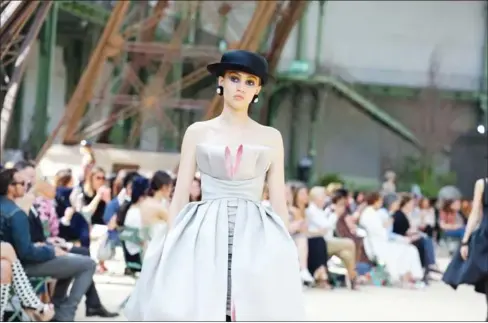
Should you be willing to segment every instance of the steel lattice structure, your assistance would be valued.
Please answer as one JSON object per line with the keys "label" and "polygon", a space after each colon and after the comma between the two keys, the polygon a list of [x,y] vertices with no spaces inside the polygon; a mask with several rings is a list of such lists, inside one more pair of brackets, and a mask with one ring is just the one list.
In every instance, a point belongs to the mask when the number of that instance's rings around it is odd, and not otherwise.
{"label": "steel lattice structure", "polygon": [[[62,118],[46,141],[37,158],[41,158],[57,136],[61,134],[64,144],[74,144],[84,137],[96,138],[101,142],[107,142],[111,129],[122,120],[132,118],[131,139],[140,137],[143,116],[148,116],[170,129],[175,127],[166,115],[167,108],[203,110],[202,117],[209,118],[219,113],[220,100],[217,96],[211,101],[181,97],[181,92],[207,77],[206,64],[219,59],[222,52],[217,41],[210,44],[196,43],[188,40],[195,28],[196,16],[205,17],[203,24],[215,34],[224,29],[234,28],[233,38],[224,40],[228,49],[244,49],[261,52],[267,57],[273,73],[285,43],[293,27],[304,11],[307,2],[302,0],[286,1],[160,1],[117,1],[72,96],[69,100]],[[29,17],[36,15],[23,42],[35,39],[52,1],[11,1],[8,5],[2,5],[2,44],[6,38],[10,46],[19,40],[18,31]],[[102,105],[109,106],[109,113],[95,121],[87,121],[86,115],[99,112]],[[180,63],[190,64],[193,68],[177,77],[171,75],[175,65]],[[5,99],[2,111],[2,123],[6,114],[11,114],[13,99]],[[252,14],[244,22],[231,15],[243,8]],[[17,84],[24,69],[19,68],[14,71],[9,84]],[[111,66],[110,77],[104,77],[103,69],[109,61]],[[4,19],[7,8],[14,12],[16,18]],[[167,38],[161,37],[161,30],[170,26]],[[11,85],[6,91],[15,92]],[[2,45],[2,64],[5,55]],[[4,140],[4,132],[2,128],[2,144]],[[227,20],[228,26],[222,25]]]}
{"label": "steel lattice structure", "polygon": [[3,150],[12,115],[15,99],[16,101],[20,83],[24,74],[26,66],[26,59],[32,46],[38,35],[44,21],[52,5],[52,1],[2,1],[0,8],[1,19],[0,32],[0,44],[2,44],[0,54],[0,74],[2,78],[0,91],[2,98],[1,119],[0,130],[1,150]]}

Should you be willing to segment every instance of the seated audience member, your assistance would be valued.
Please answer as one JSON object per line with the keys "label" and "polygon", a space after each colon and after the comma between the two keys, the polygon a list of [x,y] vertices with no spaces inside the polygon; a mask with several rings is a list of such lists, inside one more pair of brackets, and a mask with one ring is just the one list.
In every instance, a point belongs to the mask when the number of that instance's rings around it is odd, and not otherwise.
{"label": "seated audience member", "polygon": [[163,171],[156,171],[153,175],[149,184],[148,197],[140,203],[141,218],[142,222],[142,227],[147,230],[149,239],[152,240],[157,235],[165,235],[167,226],[167,212],[169,207],[170,197],[173,187],[173,178],[167,173]]}
{"label": "seated audience member", "polygon": [[25,194],[21,197],[16,199],[16,204],[23,210],[27,213],[29,209],[37,195],[35,189],[35,185],[37,181],[35,166],[32,162],[26,161],[20,161],[15,163],[13,168],[17,170],[21,179],[25,182]]}
{"label": "seated audience member", "polygon": [[439,224],[444,236],[461,240],[464,235],[465,229],[465,225],[464,221],[460,215],[461,202],[458,200],[445,200],[439,214]]}
{"label": "seated audience member", "polygon": [[[121,228],[126,227],[134,229],[138,229],[141,240],[145,240],[142,234],[142,219],[140,205],[147,195],[147,191],[149,187],[149,182],[147,178],[140,176],[135,176],[132,181],[132,186],[130,199],[124,202],[116,216],[116,225]],[[142,262],[144,246],[130,241],[122,241],[122,244],[127,262],[134,263],[142,266]],[[133,267],[132,272],[141,270]]]}
{"label": "seated audience member", "polygon": [[69,198],[73,190],[74,180],[72,173],[70,169],[62,169],[56,173],[54,180],[55,190],[56,188],[55,203],[55,208],[57,216],[60,221],[59,228],[59,236],[67,241],[79,241],[82,246],[90,246],[89,228],[88,226],[80,214],[75,214]]}
{"label": "seated audience member", "polygon": [[[312,224],[307,223],[306,216],[306,207],[309,201],[308,190],[306,186],[302,184],[297,184],[292,187],[293,193],[293,204],[291,209],[293,220],[291,223],[300,223],[300,224],[296,233],[308,236],[308,258],[307,263],[308,273],[313,275],[313,279],[319,288],[330,289],[329,278],[327,264],[328,257],[327,254],[327,246],[323,236],[326,231]],[[307,277],[302,269],[302,281],[307,284],[310,283],[303,279]],[[292,224],[289,228],[290,231],[294,229]],[[306,229],[303,224],[308,224]]]}
{"label": "seated audience member", "polygon": [[422,240],[422,236],[413,228],[411,228],[408,216],[413,211],[414,207],[414,200],[409,194],[405,194],[400,197],[399,211],[398,209],[393,215],[393,233],[406,237],[408,242],[414,245],[418,250],[420,257],[421,263],[423,268],[426,268],[426,253],[424,244]]}
{"label": "seated audience member", "polygon": [[[297,247],[300,269],[300,276],[303,284],[313,284],[315,281],[308,268],[309,250],[307,232],[307,225],[303,211],[295,213],[296,211],[294,207],[294,193],[292,187],[293,187],[292,183],[287,183],[285,187],[286,191],[286,201],[288,210],[289,218],[288,230]],[[325,252],[322,253],[325,265],[327,260],[324,256]]]}
{"label": "seated audience member", "polygon": [[419,232],[416,228],[411,226],[408,215],[413,211],[414,205],[414,201],[410,195],[406,194],[401,197],[399,206],[400,208],[393,216],[394,220],[393,227],[393,233],[406,237],[407,241],[417,247],[421,260],[422,265],[426,270],[426,274],[425,279],[427,279],[427,275],[429,271],[434,271],[439,272],[438,268],[436,264],[436,259],[434,245],[432,239],[426,235]]}
{"label": "seated audience member", "polygon": [[116,178],[123,176],[122,181],[122,188],[117,196],[116,196],[106,205],[103,217],[104,222],[109,226],[109,229],[114,229],[115,219],[117,214],[124,202],[129,201],[131,196],[132,180],[137,176],[141,176],[136,172],[130,172],[120,171]]}
{"label": "seated audience member", "polygon": [[110,200],[110,188],[105,185],[105,172],[102,168],[94,166],[96,167],[91,168],[89,173],[84,181],[80,183],[80,185],[74,188],[70,198],[71,203],[74,207],[76,212],[81,213],[89,225],[105,225],[103,218],[106,205]]}
{"label": "seated audience member", "polygon": [[347,213],[347,209],[342,200],[347,199],[348,195],[346,190],[340,188],[336,193],[332,200],[334,207],[334,211],[338,217],[336,225],[336,230],[338,237],[351,239],[355,243],[356,249],[356,259],[357,267],[362,269],[366,268],[365,270],[361,270],[361,275],[365,275],[374,264],[369,259],[364,248],[364,238],[358,235],[359,234],[357,225],[355,219]]}
{"label": "seated audience member", "polygon": [[[74,321],[77,306],[92,283],[95,270],[95,262],[87,256],[72,255],[68,256],[66,251],[59,247],[50,245],[36,245],[31,242],[29,223],[26,213],[15,204],[15,199],[22,197],[25,191],[25,182],[19,173],[14,169],[0,171],[0,216],[3,240],[12,245],[28,276],[37,277],[51,277],[57,280],[53,301],[56,310],[55,319],[59,321]],[[73,284],[67,297],[66,294],[72,280]]]}
{"label": "seated audience member", "polygon": [[423,232],[427,234],[431,239],[433,236],[434,230],[436,223],[436,218],[435,211],[431,204],[429,199],[424,197],[420,200],[418,210],[419,221],[418,225],[418,229]]}
{"label": "seated audience member", "polygon": [[[349,278],[351,281],[353,290],[357,288],[356,281],[356,248],[353,240],[346,238],[340,238],[334,237],[338,216],[335,212],[335,205],[331,204],[326,210],[323,210],[323,206],[326,202],[326,193],[324,187],[313,187],[310,191],[310,202],[306,211],[307,220],[309,224],[309,229],[312,225],[322,230],[326,231],[323,236],[326,242],[328,255],[330,257],[334,255],[341,259],[347,269]],[[347,203],[347,196],[338,201],[344,209]]]}
{"label": "seated audience member", "polygon": [[196,174],[192,182],[190,189],[190,195],[189,200],[190,202],[194,202],[201,201],[202,196],[201,189],[201,180],[199,176],[199,174]]}
{"label": "seated audience member", "polygon": [[370,193],[366,198],[368,206],[364,210],[359,219],[359,225],[366,231],[367,235],[365,238],[365,250],[370,260],[378,264],[384,264],[390,278],[391,282],[395,284],[399,283],[406,287],[412,287],[421,288],[426,285],[421,281],[424,275],[421,265],[418,251],[413,245],[398,241],[392,241],[389,235],[389,231],[384,225],[384,218],[377,212],[383,205],[383,199],[379,193]]}
{"label": "seated audience member", "polygon": [[[58,246],[72,254],[76,254],[88,257],[90,257],[90,252],[88,248],[74,246],[58,236],[59,230],[59,223],[51,220],[53,217],[57,219],[54,206],[47,198],[32,206],[29,213],[29,224],[31,240],[33,243],[42,244],[50,244],[54,246]],[[104,306],[102,305],[97,291],[93,281],[86,293],[86,316],[89,317],[93,316],[108,317],[114,317],[118,315],[117,313],[112,313],[106,310]],[[44,187],[45,195],[54,197],[55,191],[54,185],[50,187],[51,192],[48,192],[48,187]]]}
{"label": "seated audience member", "polygon": [[0,290],[0,321],[3,321],[5,310],[10,298],[11,288],[13,286],[13,290],[18,297],[22,306],[32,321],[50,321],[55,314],[53,306],[50,304],[44,304],[38,297],[34,291],[31,283],[26,275],[22,265],[18,259],[12,246],[8,243],[0,242],[0,269],[1,273],[0,277],[1,281]]}

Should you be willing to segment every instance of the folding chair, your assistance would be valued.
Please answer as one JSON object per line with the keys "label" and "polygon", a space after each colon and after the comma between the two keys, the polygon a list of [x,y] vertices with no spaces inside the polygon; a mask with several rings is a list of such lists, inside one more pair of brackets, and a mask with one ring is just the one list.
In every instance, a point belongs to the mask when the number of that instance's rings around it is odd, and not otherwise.
{"label": "folding chair", "polygon": [[[133,227],[122,227],[119,232],[119,240],[126,243],[129,242],[139,246],[139,249],[141,253],[141,262],[143,258],[144,247],[143,246],[145,241],[142,237],[143,231]],[[135,270],[140,271],[143,265],[138,263],[132,262],[127,262],[126,264],[127,268]],[[124,308],[130,297],[130,294],[119,306],[120,309]]]}
{"label": "folding chair", "polygon": [[[6,312],[13,312],[7,321],[11,322],[15,320],[19,320],[23,322],[28,322],[32,321],[23,308],[19,298],[13,291],[12,289],[9,301],[7,305]],[[34,292],[38,295],[45,291],[48,291],[48,283],[53,282],[52,278],[48,277],[29,277],[29,279],[33,288]]]}

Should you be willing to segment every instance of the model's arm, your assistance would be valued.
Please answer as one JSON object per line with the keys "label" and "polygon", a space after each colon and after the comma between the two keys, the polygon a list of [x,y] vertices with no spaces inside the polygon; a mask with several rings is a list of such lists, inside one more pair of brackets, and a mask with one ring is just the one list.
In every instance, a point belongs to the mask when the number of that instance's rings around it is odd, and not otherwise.
{"label": "model's arm", "polygon": [[171,227],[175,218],[178,214],[189,201],[190,190],[191,184],[195,175],[196,167],[196,145],[201,127],[202,127],[200,123],[194,123],[187,128],[183,140],[181,150],[180,161],[176,184],[173,197],[169,208],[168,225]]}
{"label": "model's arm", "polygon": [[271,130],[270,138],[273,149],[272,159],[268,175],[269,199],[274,211],[281,217],[286,227],[288,227],[288,211],[286,203],[284,165],[284,153],[283,140],[280,132],[274,128],[270,128]]}
{"label": "model's arm", "polygon": [[484,189],[485,189],[484,181],[485,180],[481,179],[476,182],[474,190],[473,202],[473,206],[471,212],[469,216],[468,221],[465,232],[462,242],[467,243],[473,231],[478,224],[481,218],[482,212],[482,198]]}

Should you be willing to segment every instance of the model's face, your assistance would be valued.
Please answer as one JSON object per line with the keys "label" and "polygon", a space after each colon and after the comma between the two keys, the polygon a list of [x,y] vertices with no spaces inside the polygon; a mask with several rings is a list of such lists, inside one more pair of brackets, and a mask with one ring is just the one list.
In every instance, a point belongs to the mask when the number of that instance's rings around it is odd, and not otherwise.
{"label": "model's face", "polygon": [[260,92],[261,88],[259,78],[251,74],[235,71],[229,71],[223,77],[219,77],[219,85],[223,87],[224,91],[224,100],[229,106],[237,110],[247,110],[254,96]]}

